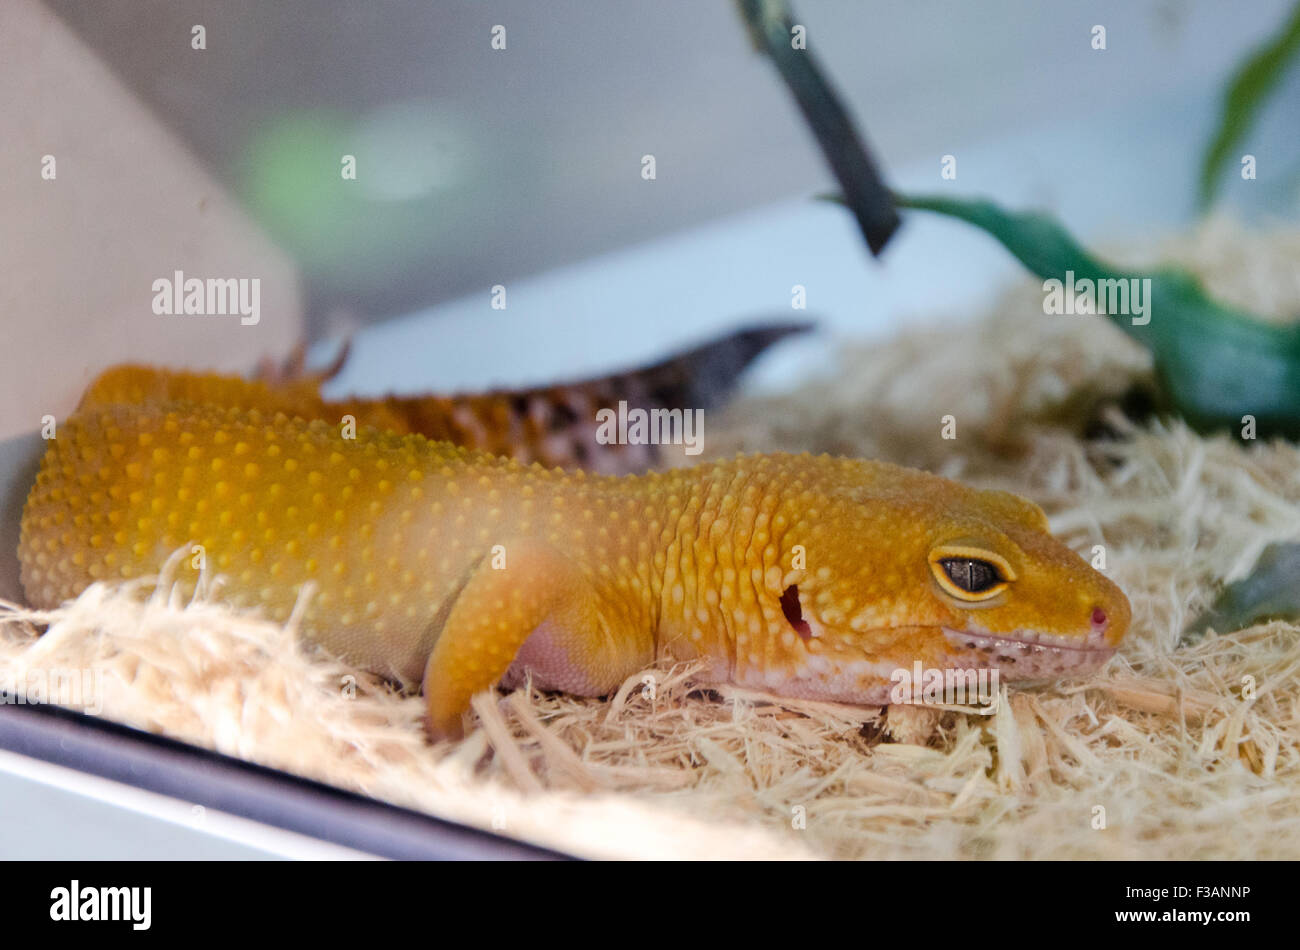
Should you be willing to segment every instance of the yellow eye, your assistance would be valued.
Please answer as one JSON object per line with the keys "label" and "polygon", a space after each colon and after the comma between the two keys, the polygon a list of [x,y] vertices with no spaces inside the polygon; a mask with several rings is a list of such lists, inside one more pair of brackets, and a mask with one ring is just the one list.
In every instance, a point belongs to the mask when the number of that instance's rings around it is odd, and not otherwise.
{"label": "yellow eye", "polygon": [[979,602],[991,599],[1004,591],[1016,577],[1005,559],[984,549],[959,545],[947,545],[932,550],[929,560],[935,579],[944,590],[957,599],[969,602]]}

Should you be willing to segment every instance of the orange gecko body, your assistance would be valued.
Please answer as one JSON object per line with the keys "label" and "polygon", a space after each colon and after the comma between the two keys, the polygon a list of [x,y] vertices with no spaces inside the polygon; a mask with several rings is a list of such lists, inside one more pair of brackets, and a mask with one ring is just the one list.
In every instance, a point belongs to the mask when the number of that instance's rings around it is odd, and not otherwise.
{"label": "orange gecko body", "polygon": [[543,687],[601,696],[658,657],[707,659],[706,677],[788,695],[873,704],[888,702],[892,672],[900,668],[996,668],[1004,679],[1034,679],[1089,671],[1109,656],[1129,625],[1129,604],[1120,589],[1051,535],[1041,509],[1013,495],[975,489],[932,475],[876,461],[763,454],[645,475],[616,477],[542,467],[370,425],[362,413],[354,438],[315,394],[221,378],[145,371],[147,384],[118,370],[105,374],[51,441],[24,511],[19,552],[25,594],[38,607],[53,607],[93,583],[154,575],[174,552],[184,551],[177,582],[193,588],[200,566],[222,579],[217,596],[284,620],[300,599],[303,634],[358,666],[423,684],[433,733],[454,736],[474,693],[530,674]]}

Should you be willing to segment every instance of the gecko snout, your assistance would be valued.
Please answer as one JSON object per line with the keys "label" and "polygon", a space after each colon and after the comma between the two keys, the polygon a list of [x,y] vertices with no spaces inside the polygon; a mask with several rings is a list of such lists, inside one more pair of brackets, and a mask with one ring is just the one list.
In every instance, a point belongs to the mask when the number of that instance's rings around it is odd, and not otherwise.
{"label": "gecko snout", "polygon": [[1091,603],[1086,616],[1089,630],[1089,640],[1098,644],[1113,647],[1122,640],[1128,629],[1131,613],[1131,609],[1127,599],[1116,586],[1113,596],[1105,596],[1106,592]]}

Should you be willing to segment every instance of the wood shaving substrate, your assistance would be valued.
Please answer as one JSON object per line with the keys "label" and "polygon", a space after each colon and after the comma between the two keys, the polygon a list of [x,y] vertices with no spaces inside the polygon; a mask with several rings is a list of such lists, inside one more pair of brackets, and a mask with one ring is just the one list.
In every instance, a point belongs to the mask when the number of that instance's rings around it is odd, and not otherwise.
{"label": "wood shaving substrate", "polygon": [[[1028,496],[1048,510],[1053,530],[1089,557],[1103,544],[1107,570],[1132,599],[1135,622],[1119,654],[1098,675],[1005,693],[995,715],[911,707],[879,710],[779,699],[734,688],[699,689],[689,667],[651,669],[628,680],[611,701],[520,691],[475,703],[475,727],[463,741],[429,746],[421,728],[422,701],[297,645],[291,630],[209,603],[184,604],[129,588],[92,587],[73,603],[44,615],[6,604],[0,614],[0,672],[21,683],[32,669],[93,670],[101,683],[102,716],[399,804],[585,856],[668,858],[1300,858],[1300,627],[1279,621],[1186,644],[1180,633],[1225,583],[1243,577],[1269,542],[1300,538],[1300,450],[1283,442],[1244,442],[1230,433],[1202,438],[1177,422],[1134,425],[1113,408],[1115,398],[1150,375],[1148,357],[1100,317],[1044,316],[1038,281],[1011,290],[988,317],[847,348],[835,370],[789,394],[741,402],[711,426],[710,455],[762,449],[840,453],[891,460]],[[1300,314],[1300,235],[1212,221],[1150,255],[1183,262],[1201,272],[1213,293],[1280,321]],[[1111,437],[1083,441],[1084,421],[1101,414]],[[956,418],[957,439],[940,437],[945,415]]]}

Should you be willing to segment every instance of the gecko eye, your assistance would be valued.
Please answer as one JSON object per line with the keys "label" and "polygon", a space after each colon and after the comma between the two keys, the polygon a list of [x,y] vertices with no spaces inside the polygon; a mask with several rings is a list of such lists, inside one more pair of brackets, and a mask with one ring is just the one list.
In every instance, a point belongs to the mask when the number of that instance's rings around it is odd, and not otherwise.
{"label": "gecko eye", "polygon": [[965,558],[944,558],[939,563],[951,581],[964,591],[972,593],[983,593],[1002,580],[995,566],[987,561]]}
{"label": "gecko eye", "polygon": [[973,602],[991,599],[1006,589],[1015,577],[1005,561],[982,550],[972,550],[959,548],[937,549],[931,556],[931,564],[936,580],[945,591],[960,600]]}

